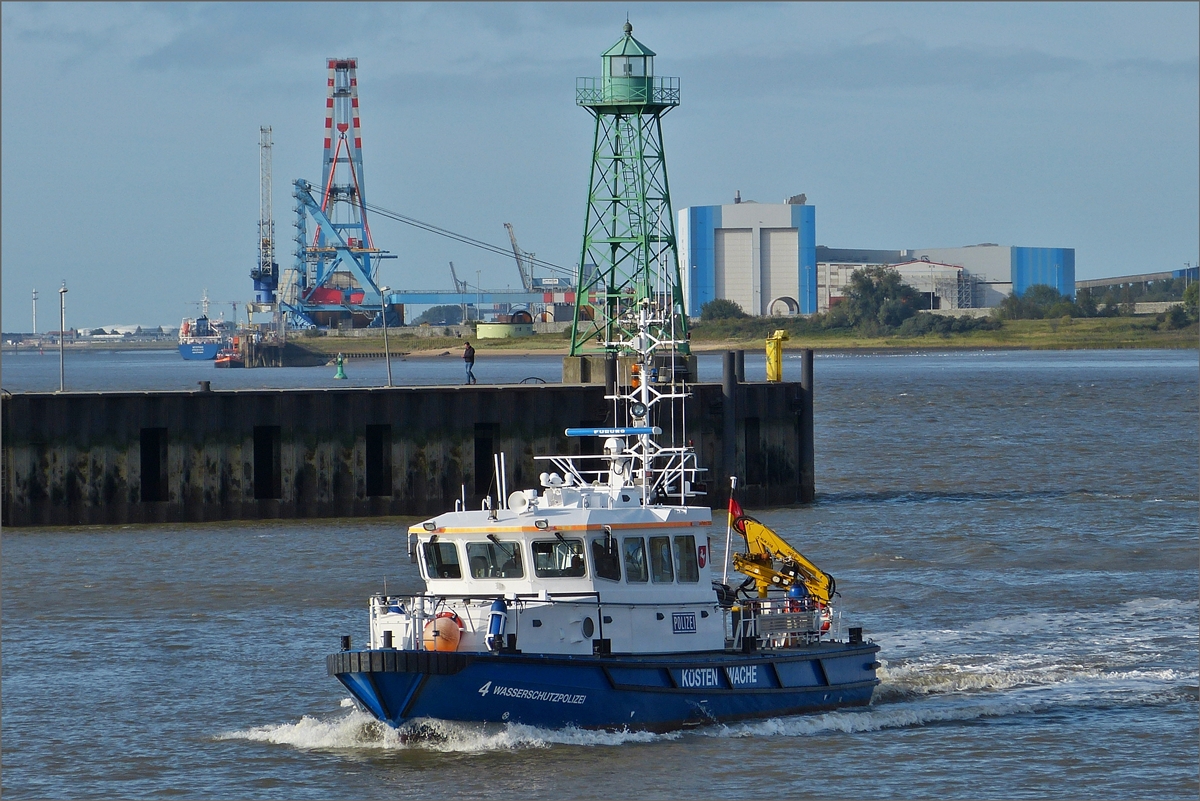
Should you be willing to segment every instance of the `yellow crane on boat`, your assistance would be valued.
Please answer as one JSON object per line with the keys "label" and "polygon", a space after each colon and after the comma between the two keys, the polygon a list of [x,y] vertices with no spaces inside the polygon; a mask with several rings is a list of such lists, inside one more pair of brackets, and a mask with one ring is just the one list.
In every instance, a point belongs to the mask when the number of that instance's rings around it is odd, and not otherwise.
{"label": "yellow crane on boat", "polygon": [[765,598],[770,588],[789,590],[799,582],[815,600],[822,604],[828,604],[836,590],[836,583],[833,577],[818,567],[771,529],[753,518],[742,515],[733,520],[733,528],[744,536],[747,546],[747,553],[733,553],[732,564],[735,570],[754,579],[759,597]]}

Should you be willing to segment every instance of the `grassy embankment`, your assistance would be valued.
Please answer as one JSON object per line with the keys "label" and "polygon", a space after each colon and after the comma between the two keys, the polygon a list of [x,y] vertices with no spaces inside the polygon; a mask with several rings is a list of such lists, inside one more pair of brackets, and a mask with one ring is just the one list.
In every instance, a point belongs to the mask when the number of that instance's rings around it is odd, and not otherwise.
{"label": "grassy embankment", "polygon": [[[849,331],[829,331],[812,334],[794,334],[785,344],[785,349],[854,350],[1001,349],[1110,349],[1133,348],[1196,348],[1200,343],[1197,323],[1175,331],[1151,317],[1127,317],[1005,321],[1000,329],[947,335],[933,334],[915,337],[882,336],[873,338]],[[693,330],[692,342],[694,351],[763,348],[765,333],[731,335],[722,324],[699,324]],[[302,335],[289,338],[290,342],[312,352],[325,355],[383,352],[382,337],[307,337]],[[548,334],[518,339],[471,341],[480,352],[536,353],[566,353],[569,339],[563,334]],[[393,333],[388,340],[392,353],[417,356],[460,355],[464,340],[456,337],[421,337]],[[175,343],[149,342],[68,343],[68,349],[175,349]],[[773,326],[765,321],[756,327],[766,332]]]}
{"label": "grassy embankment", "polygon": [[[1200,342],[1197,324],[1172,331],[1152,317],[1115,317],[1005,321],[999,330],[944,335],[932,334],[916,337],[870,337],[847,331],[835,331],[794,335],[785,344],[785,349],[813,348],[819,350],[1012,349],[1196,348]],[[471,341],[480,352],[566,352],[568,341],[563,334],[549,334],[517,339]],[[754,349],[764,347],[763,337],[758,335],[729,335],[718,326],[700,324],[694,328],[692,338],[693,349],[699,351],[735,348]],[[415,355],[460,354],[464,340],[454,337],[389,336],[389,345],[393,352]],[[345,353],[383,352],[382,338],[301,337],[291,340],[310,350],[328,354]]]}

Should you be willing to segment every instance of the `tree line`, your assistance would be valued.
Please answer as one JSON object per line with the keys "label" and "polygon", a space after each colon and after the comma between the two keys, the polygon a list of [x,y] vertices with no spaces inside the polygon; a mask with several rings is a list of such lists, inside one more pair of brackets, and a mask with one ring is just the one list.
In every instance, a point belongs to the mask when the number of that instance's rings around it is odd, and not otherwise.
{"label": "tree line", "polygon": [[[1081,290],[1074,301],[1049,285],[1034,285],[1020,296],[1010,295],[986,317],[954,317],[930,313],[931,296],[904,283],[898,271],[885,267],[873,266],[854,271],[842,301],[826,312],[804,317],[751,317],[735,301],[718,298],[703,305],[701,311],[701,327],[711,333],[733,337],[763,335],[781,327],[795,334],[812,334],[829,331],[853,332],[865,336],[919,336],[932,333],[946,334],[999,329],[1006,320],[1110,316],[1132,313],[1132,305],[1113,302],[1100,303],[1086,290]],[[1184,305],[1161,315],[1159,321],[1171,328],[1181,328],[1196,321],[1200,284],[1192,283],[1183,294]]]}

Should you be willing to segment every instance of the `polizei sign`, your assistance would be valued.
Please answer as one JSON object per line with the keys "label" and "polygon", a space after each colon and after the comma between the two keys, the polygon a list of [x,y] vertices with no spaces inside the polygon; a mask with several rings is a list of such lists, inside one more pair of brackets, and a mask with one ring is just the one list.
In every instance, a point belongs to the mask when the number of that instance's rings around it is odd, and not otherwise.
{"label": "polizei sign", "polygon": [[672,613],[672,625],[674,634],[693,634],[697,632],[696,614],[693,611],[688,613]]}

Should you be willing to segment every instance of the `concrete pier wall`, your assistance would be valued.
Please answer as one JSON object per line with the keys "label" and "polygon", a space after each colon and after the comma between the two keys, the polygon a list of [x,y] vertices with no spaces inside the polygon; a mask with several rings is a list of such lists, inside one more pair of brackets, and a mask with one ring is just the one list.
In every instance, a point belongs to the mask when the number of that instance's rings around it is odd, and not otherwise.
{"label": "concrete pier wall", "polygon": [[[493,451],[506,453],[508,490],[537,486],[537,474],[551,468],[534,456],[597,451],[599,442],[564,437],[566,427],[613,424],[602,385],[534,385],[526,386],[108,393],[26,393],[3,396],[3,524],[16,526],[428,514],[451,510],[464,491],[472,509],[491,491]],[[812,400],[799,384],[739,384],[737,403],[737,472],[745,481],[744,504],[788,504],[812,497],[812,486],[802,486],[802,454],[811,452],[811,430],[803,431],[803,407]],[[715,507],[726,504],[729,470],[722,463],[723,398],[721,385],[694,385],[687,406],[688,434],[709,474],[707,501]],[[657,422],[669,433],[669,418]]]}

